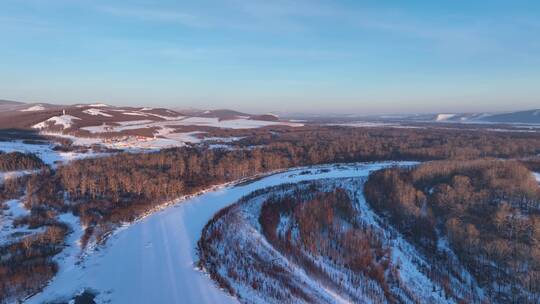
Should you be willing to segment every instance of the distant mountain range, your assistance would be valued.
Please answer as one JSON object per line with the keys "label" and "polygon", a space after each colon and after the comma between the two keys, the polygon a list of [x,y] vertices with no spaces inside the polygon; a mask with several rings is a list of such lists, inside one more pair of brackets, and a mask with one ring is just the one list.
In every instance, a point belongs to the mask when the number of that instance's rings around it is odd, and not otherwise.
{"label": "distant mountain range", "polygon": [[[133,107],[122,107],[112,106],[100,103],[90,104],[58,105],[46,103],[28,103],[6,100],[0,100],[0,121],[0,128],[9,126],[28,128],[44,120],[43,118],[55,116],[63,110],[91,119],[94,124],[96,119],[103,123],[133,120],[136,112],[142,111],[138,117],[147,116],[147,119],[156,120],[168,119],[179,116],[189,117],[216,118],[221,121],[240,119],[273,122],[299,121],[317,123],[349,122],[361,120],[448,123],[485,123],[508,124],[540,124],[540,109],[500,113],[444,113],[422,114],[402,114],[398,113],[382,115],[327,114],[317,114],[281,113],[277,115],[272,113],[255,115],[228,109],[221,109],[209,110],[197,109]],[[81,113],[98,107],[109,115]]]}
{"label": "distant mountain range", "polygon": [[524,124],[540,124],[540,109],[536,109],[534,110],[521,111],[504,113],[464,113],[451,114],[443,113],[427,115],[417,115],[409,116],[405,119],[410,120],[442,122],[465,123],[501,123]]}
{"label": "distant mountain range", "polygon": [[336,113],[332,114],[313,114],[291,113],[280,113],[280,117],[295,120],[301,120],[316,123],[348,123],[362,121],[375,121],[407,123],[417,122],[428,123],[454,123],[515,124],[540,124],[540,109],[534,109],[530,110],[500,113],[490,112],[466,113],[439,113],[417,114],[412,114],[394,113],[375,115],[347,114],[340,114]]}
{"label": "distant mountain range", "polygon": [[103,103],[64,105],[56,105],[41,103],[25,103],[9,101],[0,101],[0,130],[35,131],[42,134],[67,137],[77,146],[100,145],[115,149],[157,149],[183,146],[189,143],[194,144],[205,142],[221,145],[242,139],[247,134],[253,134],[258,129],[264,129],[259,132],[267,132],[271,129],[278,129],[300,127],[305,124],[281,119],[274,114],[254,115],[226,109],[212,110],[199,110],[177,111],[165,108],[112,106]]}
{"label": "distant mountain range", "polygon": [[523,111],[508,113],[492,115],[484,118],[485,121],[493,122],[508,123],[521,123],[540,124],[540,108],[535,110]]}
{"label": "distant mountain range", "polygon": [[251,125],[258,121],[260,125],[271,124],[288,123],[273,114],[255,115],[227,109],[207,110],[176,110],[163,108],[111,106],[103,103],[85,104],[59,105],[44,103],[28,103],[5,100],[0,100],[0,128],[47,129],[61,125],[63,129],[71,128],[76,129],[91,126],[97,126],[105,124],[119,124],[139,120],[156,122],[165,121],[182,121],[197,120],[194,125],[204,124],[210,126],[214,125],[218,126],[218,121],[252,121]]}

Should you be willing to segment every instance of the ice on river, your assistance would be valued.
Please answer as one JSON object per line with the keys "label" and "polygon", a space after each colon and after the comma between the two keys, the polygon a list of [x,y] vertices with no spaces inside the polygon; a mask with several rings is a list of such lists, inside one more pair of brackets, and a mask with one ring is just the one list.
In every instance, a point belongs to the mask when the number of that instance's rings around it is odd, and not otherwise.
{"label": "ice on river", "polygon": [[105,247],[88,254],[80,263],[76,263],[77,259],[67,258],[60,260],[60,270],[58,274],[42,292],[27,300],[28,303],[41,303],[56,300],[67,299],[83,289],[90,289],[99,292],[97,302],[124,303],[236,303],[236,300],[218,288],[208,276],[196,269],[196,244],[203,228],[216,212],[253,191],[275,185],[316,179],[366,176],[372,171],[399,163],[378,163],[336,166],[330,165],[326,166],[296,169],[263,178],[250,183],[226,187],[200,195],[171,206],[155,213],[118,231],[108,241]]}

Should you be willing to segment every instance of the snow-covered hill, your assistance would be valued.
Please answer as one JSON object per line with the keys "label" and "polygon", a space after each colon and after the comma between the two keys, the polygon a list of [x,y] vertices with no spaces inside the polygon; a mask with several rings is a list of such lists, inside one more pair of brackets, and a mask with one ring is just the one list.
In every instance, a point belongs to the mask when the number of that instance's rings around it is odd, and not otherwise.
{"label": "snow-covered hill", "polygon": [[119,149],[131,148],[140,149],[154,149],[183,146],[187,143],[200,142],[203,137],[217,138],[220,130],[240,130],[257,129],[267,127],[298,127],[304,124],[280,119],[274,114],[253,115],[230,110],[220,110],[192,111],[184,113],[164,108],[136,107],[116,107],[101,103],[57,106],[46,104],[29,104],[10,102],[3,102],[0,107],[4,107],[4,111],[0,111],[0,129],[32,129],[48,135],[54,135],[72,139],[76,145],[84,145],[97,144],[110,148]]}
{"label": "snow-covered hill", "polygon": [[498,114],[494,114],[486,117],[481,118],[481,120],[490,122],[503,123],[508,123],[531,124],[540,124],[540,109],[533,110],[515,112]]}
{"label": "snow-covered hill", "polygon": [[534,108],[534,110],[500,113],[442,113],[432,114],[410,115],[401,116],[396,118],[387,116],[383,117],[378,117],[384,120],[386,119],[395,120],[408,121],[431,122],[469,123],[497,123],[520,124],[540,124],[540,110]]}

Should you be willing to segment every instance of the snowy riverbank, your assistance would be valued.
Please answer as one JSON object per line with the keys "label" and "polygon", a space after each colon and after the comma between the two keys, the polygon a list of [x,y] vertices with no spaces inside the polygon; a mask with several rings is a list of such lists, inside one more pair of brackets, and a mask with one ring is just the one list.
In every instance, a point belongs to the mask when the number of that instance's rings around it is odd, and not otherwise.
{"label": "snowy riverbank", "polygon": [[[332,165],[295,169],[256,180],[252,182],[218,189],[178,203],[155,213],[115,233],[104,247],[89,253],[82,261],[72,258],[65,258],[59,261],[60,265],[59,273],[42,292],[27,300],[28,303],[41,303],[56,300],[68,299],[83,289],[93,290],[99,293],[96,299],[98,302],[125,303],[230,303],[237,302],[223,291],[218,289],[208,276],[196,269],[196,245],[204,226],[217,211],[235,202],[243,196],[260,189],[281,184],[316,179],[367,176],[370,172],[398,163],[386,162],[380,163],[336,166]],[[70,255],[81,254],[75,250],[69,250]],[[70,248],[76,248],[76,243]]]}

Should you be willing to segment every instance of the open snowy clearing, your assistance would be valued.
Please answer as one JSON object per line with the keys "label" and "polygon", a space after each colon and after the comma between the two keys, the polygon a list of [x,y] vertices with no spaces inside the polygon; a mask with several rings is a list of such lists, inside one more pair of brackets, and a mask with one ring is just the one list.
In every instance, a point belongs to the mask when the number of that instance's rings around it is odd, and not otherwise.
{"label": "open snowy clearing", "polygon": [[78,159],[96,157],[103,154],[89,152],[85,153],[69,152],[62,152],[53,150],[54,145],[50,144],[28,144],[21,141],[12,141],[8,142],[0,141],[0,151],[8,153],[12,152],[33,153],[42,159],[46,164],[53,165],[57,162],[66,162]]}
{"label": "open snowy clearing", "polygon": [[[227,129],[251,129],[269,126],[284,125],[282,126],[300,127],[304,124],[286,122],[268,121],[253,120],[244,118],[228,120],[220,120],[217,118],[195,117],[167,117],[165,121],[138,120],[118,122],[119,126],[108,125],[102,126],[104,125],[86,127],[80,128],[94,133],[107,132],[119,132],[127,130],[136,129],[153,128],[158,127],[163,128],[175,126],[190,126],[211,127]],[[157,116],[153,114],[142,113],[143,116],[152,115]],[[128,113],[122,113],[126,115],[133,115]]]}
{"label": "open snowy clearing", "polygon": [[[193,117],[164,117],[165,121],[138,120],[130,121],[118,122],[119,125],[102,124],[97,126],[82,127],[81,129],[96,134],[111,132],[120,132],[129,130],[158,128],[157,132],[154,134],[157,138],[149,138],[144,140],[135,138],[131,140],[119,140],[120,146],[109,143],[101,142],[100,143],[111,148],[121,148],[130,147],[146,149],[153,148],[161,148],[178,147],[183,146],[187,143],[198,143],[201,141],[194,135],[198,132],[176,132],[174,127],[179,126],[213,127],[227,129],[251,129],[269,126],[284,125],[282,126],[299,127],[304,125],[302,124],[285,122],[263,121],[241,118],[230,120],[220,120],[217,118]],[[160,116],[154,114],[141,114],[146,115]]]}
{"label": "open snowy clearing", "polygon": [[[59,273],[42,292],[27,300],[27,303],[41,303],[56,300],[65,300],[84,289],[94,290],[99,293],[96,300],[100,303],[108,302],[115,303],[235,303],[235,300],[216,287],[209,277],[195,268],[196,257],[196,245],[204,226],[216,212],[255,190],[286,183],[325,178],[359,177],[366,176],[372,171],[398,164],[414,164],[406,163],[386,162],[382,163],[347,165],[330,165],[317,167],[293,169],[286,172],[269,176],[252,182],[221,188],[180,202],[148,216],[135,223],[118,230],[108,241],[106,245],[84,255],[83,259],[76,258],[79,254],[77,237],[71,237],[70,250],[61,254]],[[73,225],[78,225],[73,221],[68,221]]]}
{"label": "open snowy clearing", "polygon": [[[284,121],[271,121],[252,119],[248,116],[237,116],[232,119],[221,119],[217,117],[186,117],[170,112],[171,116],[163,115],[142,111],[119,109],[113,109],[105,107],[85,109],[82,113],[95,117],[97,121],[89,125],[85,124],[85,117],[79,115],[75,116],[66,114],[49,118],[32,126],[32,128],[40,130],[42,134],[54,135],[72,139],[75,145],[87,146],[97,144],[114,149],[129,149],[142,150],[181,147],[191,143],[199,143],[200,139],[195,136],[197,130],[189,132],[178,131],[178,127],[198,127],[201,134],[207,127],[225,129],[253,129],[272,126],[303,127],[303,123]],[[128,135],[122,135],[111,138],[110,133],[119,133],[132,130],[152,130],[153,134],[146,134],[142,136]],[[117,112],[125,116],[131,116],[134,118],[126,121],[114,121],[113,116]],[[83,124],[79,130],[91,132],[91,136],[82,137],[74,135],[74,131],[79,128],[78,124]],[[62,127],[62,130],[70,129],[68,133],[49,130],[50,127]],[[105,117],[109,120],[100,121],[100,117]]]}
{"label": "open snowy clearing", "polygon": [[[168,116],[166,121],[153,121],[149,119],[118,122],[114,125],[104,123],[100,125],[83,127],[81,129],[98,136],[102,133],[119,132],[141,129],[157,129],[152,137],[125,136],[111,139],[96,137],[81,137],[72,135],[57,133],[50,133],[43,132],[43,134],[62,137],[71,139],[75,145],[88,146],[88,145],[97,144],[114,149],[130,149],[135,151],[153,149],[159,149],[185,146],[187,144],[193,144],[200,143],[201,139],[194,135],[205,133],[201,131],[185,132],[179,132],[175,131],[175,126],[188,126],[215,127],[229,129],[250,129],[268,126],[281,125],[289,126],[293,127],[302,126],[302,124],[283,122],[260,121],[256,120],[245,119],[223,120],[221,121],[217,118],[192,117],[188,118],[182,117],[176,118]],[[212,137],[207,140],[229,143],[241,139],[240,137],[220,138]]]}
{"label": "open snowy clearing", "polygon": [[16,228],[13,227],[13,223],[16,218],[27,215],[30,213],[23,205],[20,199],[16,199],[12,200],[8,200],[5,204],[6,209],[2,210],[0,208],[0,245],[11,243],[18,240],[23,237],[29,234],[34,234],[39,233],[43,231],[43,229],[29,229],[27,225],[20,226]]}

